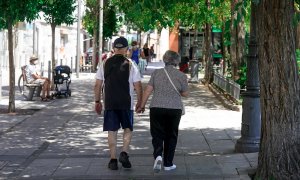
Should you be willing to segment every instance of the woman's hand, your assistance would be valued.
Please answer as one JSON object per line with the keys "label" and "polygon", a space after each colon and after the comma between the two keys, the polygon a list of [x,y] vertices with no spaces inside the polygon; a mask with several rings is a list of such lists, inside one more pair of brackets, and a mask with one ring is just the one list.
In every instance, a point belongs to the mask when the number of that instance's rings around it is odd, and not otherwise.
{"label": "woman's hand", "polygon": [[145,107],[137,107],[136,109],[136,113],[144,113],[145,109]]}

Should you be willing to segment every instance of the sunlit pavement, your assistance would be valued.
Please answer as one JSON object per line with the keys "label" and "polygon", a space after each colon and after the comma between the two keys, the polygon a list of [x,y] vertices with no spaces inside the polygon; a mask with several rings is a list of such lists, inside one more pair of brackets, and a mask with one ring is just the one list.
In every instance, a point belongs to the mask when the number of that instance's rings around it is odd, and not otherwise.
{"label": "sunlit pavement", "polygon": [[[149,179],[189,180],[208,179],[250,179],[247,174],[249,170],[254,169],[257,163],[257,153],[240,154],[234,152],[235,142],[240,136],[241,117],[242,113],[225,109],[207,88],[202,85],[190,85],[190,97],[183,99],[186,106],[186,115],[182,116],[177,147],[174,162],[177,166],[177,170],[154,173],[152,169],[153,163],[151,139],[149,128],[149,121],[148,110],[143,114],[135,115],[135,124],[130,153],[130,157],[133,167],[129,170],[123,169],[119,163],[119,170],[113,172],[107,168],[109,157],[106,137],[107,133],[102,131],[103,117],[95,114],[93,110],[93,95],[94,73],[81,73],[78,79],[74,73],[71,85],[72,97],[56,99],[50,102],[42,102],[37,99],[31,102],[23,101],[21,96],[16,92],[16,104],[17,108],[40,109],[32,115],[21,116],[7,115],[0,115],[0,179],[112,179],[128,179],[132,180]],[[163,65],[160,61],[148,65],[143,81],[145,84],[149,79],[149,74]],[[0,102],[1,107],[8,102],[5,96]],[[119,133],[119,147],[121,147],[121,133]]]}

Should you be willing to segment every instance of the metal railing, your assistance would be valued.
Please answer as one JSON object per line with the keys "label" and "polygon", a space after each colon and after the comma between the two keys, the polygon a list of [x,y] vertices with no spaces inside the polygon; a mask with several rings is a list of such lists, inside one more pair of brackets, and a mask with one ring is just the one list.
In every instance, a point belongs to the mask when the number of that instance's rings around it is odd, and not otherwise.
{"label": "metal railing", "polygon": [[238,100],[240,97],[240,85],[231,80],[228,79],[221,75],[217,73],[214,73],[214,78],[213,83],[218,87],[225,91],[229,94],[235,99]]}

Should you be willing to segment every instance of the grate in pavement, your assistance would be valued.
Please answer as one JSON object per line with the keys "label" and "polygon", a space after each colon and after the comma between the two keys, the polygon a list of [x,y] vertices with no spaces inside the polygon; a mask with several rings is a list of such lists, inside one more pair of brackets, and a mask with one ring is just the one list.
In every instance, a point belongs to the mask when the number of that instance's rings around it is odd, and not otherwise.
{"label": "grate in pavement", "polygon": [[6,161],[0,161],[0,170],[9,162]]}

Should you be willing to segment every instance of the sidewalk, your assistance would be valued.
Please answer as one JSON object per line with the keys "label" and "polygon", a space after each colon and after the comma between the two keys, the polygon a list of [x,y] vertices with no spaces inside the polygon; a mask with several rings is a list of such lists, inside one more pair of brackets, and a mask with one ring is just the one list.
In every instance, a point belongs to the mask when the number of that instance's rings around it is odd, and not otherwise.
{"label": "sidewalk", "polygon": [[[103,116],[97,116],[93,110],[93,96],[94,74],[80,74],[80,79],[72,78],[72,97],[57,99],[50,102],[42,102],[38,101],[28,102],[20,100],[16,101],[17,107],[35,109],[34,115],[16,116],[0,115],[0,179],[32,179],[36,180],[57,179],[83,179],[107,179],[112,180],[121,179],[134,180],[167,179],[171,180],[242,179],[250,179],[247,175],[247,171],[255,168],[257,161],[257,153],[238,154],[234,152],[235,141],[240,137],[241,112],[231,111],[224,108],[207,88],[201,85],[190,85],[190,96],[184,100],[186,107],[186,115],[182,116],[179,133],[179,137],[174,162],[177,166],[176,170],[168,172],[162,170],[160,173],[154,173],[152,169],[153,163],[152,150],[148,111],[140,115],[135,115],[135,124],[129,156],[133,166],[130,170],[123,169],[119,163],[119,171],[112,171],[107,168],[109,157],[107,142],[107,133],[102,131]],[[161,65],[152,63],[148,67],[149,72]],[[150,77],[146,75],[142,82],[147,83]],[[6,103],[4,98],[0,103],[1,106]],[[119,142],[121,142],[121,133],[119,133]],[[20,95],[16,91],[16,96]]]}

